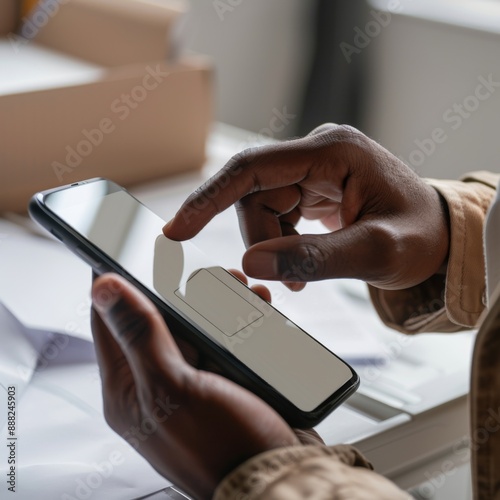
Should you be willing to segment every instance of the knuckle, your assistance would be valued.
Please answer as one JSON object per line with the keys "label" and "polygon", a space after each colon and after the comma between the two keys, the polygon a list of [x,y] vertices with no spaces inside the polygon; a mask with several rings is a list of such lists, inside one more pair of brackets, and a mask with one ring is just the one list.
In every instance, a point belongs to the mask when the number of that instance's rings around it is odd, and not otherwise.
{"label": "knuckle", "polygon": [[339,125],[330,124],[329,126],[320,126],[323,127],[313,138],[318,144],[326,146],[330,146],[338,144],[359,144],[365,141],[366,137],[362,132],[352,126],[343,124]]}
{"label": "knuckle", "polygon": [[350,125],[344,124],[342,124],[337,126],[336,133],[339,137],[348,140],[352,138],[356,138],[363,135],[359,130],[354,127]]}
{"label": "knuckle", "polygon": [[334,123],[328,122],[320,125],[313,129],[309,134],[310,135],[314,135],[323,133],[328,132],[333,129],[337,127],[338,127],[338,125]]}

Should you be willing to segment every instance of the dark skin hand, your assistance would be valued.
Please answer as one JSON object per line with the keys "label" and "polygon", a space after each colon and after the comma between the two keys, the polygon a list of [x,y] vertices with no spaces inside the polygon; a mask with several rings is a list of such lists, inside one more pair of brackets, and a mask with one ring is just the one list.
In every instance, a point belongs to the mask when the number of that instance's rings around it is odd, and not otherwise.
{"label": "dark skin hand", "polygon": [[[105,418],[110,427],[138,450],[158,472],[196,499],[211,498],[214,490],[223,477],[244,461],[260,453],[279,447],[323,442],[313,431],[295,431],[269,406],[253,394],[218,374],[200,370],[186,361],[156,307],[138,290],[122,278],[113,274],[105,274],[94,279],[93,289],[92,328],[102,383]],[[266,300],[270,300],[270,291],[259,285],[255,290]],[[189,348],[191,363],[197,358]],[[240,279],[245,279],[241,273],[232,272]]]}
{"label": "dark skin hand", "polygon": [[[418,177],[411,169],[382,147],[352,127],[328,124],[320,127],[304,138],[244,151],[231,159],[224,168],[189,197],[172,220],[163,229],[168,238],[180,241],[192,238],[218,213],[235,204],[242,234],[247,250],[243,258],[243,270],[249,276],[261,279],[281,280],[297,291],[305,282],[333,278],[357,278],[383,289],[403,289],[419,284],[443,269],[447,259],[449,243],[449,224],[445,205],[437,191]],[[295,226],[301,217],[320,220],[330,232],[320,235],[298,235]]]}
{"label": "dark skin hand", "polygon": [[[449,230],[446,209],[438,193],[393,155],[353,128],[326,124],[305,138],[243,152],[232,158],[226,166],[188,199],[164,230],[166,236],[177,241],[193,237],[218,213],[236,203],[242,234],[248,249],[243,260],[244,272],[253,277],[283,281],[293,289],[301,289],[307,281],[345,277],[358,278],[385,289],[402,289],[420,283],[441,270],[446,263],[449,244]],[[209,498],[223,477],[244,461],[260,453],[278,447],[322,442],[317,436],[292,430],[275,411],[254,395],[219,375],[198,369],[199,358],[190,346],[179,342],[179,348],[154,305],[131,285],[115,275],[105,274],[95,280],[93,287],[93,332],[102,380],[105,416],[110,426],[126,440],[132,428],[140,428],[145,439],[131,443],[159,472],[195,498]],[[331,232],[321,235],[298,235],[295,226],[301,217],[321,220]],[[261,288],[257,290],[268,301],[270,293]],[[189,355],[189,364],[181,353]]]}

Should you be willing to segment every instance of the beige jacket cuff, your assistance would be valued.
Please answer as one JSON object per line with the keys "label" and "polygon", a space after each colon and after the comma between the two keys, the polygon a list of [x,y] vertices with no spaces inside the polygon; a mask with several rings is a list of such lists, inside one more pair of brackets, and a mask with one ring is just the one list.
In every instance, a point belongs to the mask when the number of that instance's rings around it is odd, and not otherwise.
{"label": "beige jacket cuff", "polygon": [[500,175],[487,172],[474,172],[457,181],[427,180],[441,195],[447,204],[450,218],[450,248],[446,276],[436,275],[419,285],[405,290],[394,291],[382,290],[369,286],[370,294],[374,305],[383,322],[396,330],[406,333],[435,332],[452,332],[476,326],[485,306],[485,269],[483,245],[483,230],[485,217],[495,192]]}
{"label": "beige jacket cuff", "polygon": [[332,447],[313,445],[298,446],[274,449],[256,456],[245,462],[224,478],[218,487],[214,495],[214,500],[232,500],[237,499],[254,500],[266,497],[266,491],[270,486],[275,485],[281,481],[286,481],[288,477],[309,464],[316,463],[317,459],[328,457],[327,460],[332,460],[338,463],[372,469],[371,465],[358,450],[348,445],[341,445]]}

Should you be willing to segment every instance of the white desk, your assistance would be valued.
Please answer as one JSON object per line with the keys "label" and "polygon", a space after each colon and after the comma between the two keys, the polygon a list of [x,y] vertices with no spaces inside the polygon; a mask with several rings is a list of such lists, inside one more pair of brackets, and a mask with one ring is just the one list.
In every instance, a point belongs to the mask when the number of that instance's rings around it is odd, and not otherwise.
{"label": "white desk", "polygon": [[[352,308],[352,329],[344,323],[339,328],[334,317],[318,336],[334,349],[340,335],[356,335],[355,317],[362,314],[366,325],[382,348],[387,363],[383,366],[355,366],[362,379],[361,387],[357,394],[322,423],[317,429],[328,444],[355,443],[373,462],[377,470],[396,481],[402,488],[409,488],[430,479],[441,470],[450,476],[448,460],[457,467],[468,459],[464,438],[468,433],[466,403],[471,350],[473,334],[443,335],[427,335],[416,338],[410,338],[388,330],[382,326],[367,301],[364,285],[347,282],[329,282],[339,299],[349,300]],[[88,306],[89,270],[62,247],[57,262],[29,262],[31,247],[22,255],[21,251],[14,258],[19,260],[0,267],[0,276],[10,276],[12,291],[4,288],[0,293],[0,299],[30,327],[36,326],[37,318],[44,316],[45,325],[58,319],[53,315],[64,317],[61,325],[76,324],[82,337],[88,336],[87,311]],[[203,171],[168,179],[132,190],[134,194],[167,221],[189,193],[208,177],[219,169],[231,155],[251,144],[256,138],[232,127],[217,126],[209,143],[207,164]],[[244,248],[240,238],[234,209],[229,209],[215,220],[193,240],[202,250],[212,255],[221,255],[220,236],[224,238],[225,246],[231,240],[231,251],[223,254],[222,265],[239,268]],[[97,425],[101,426],[99,385],[94,362],[90,357],[87,363],[73,368],[69,364],[64,367],[66,379],[58,391],[69,394],[78,370],[89,374],[82,397]],[[315,284],[308,285],[300,294],[284,293],[281,284],[271,284],[271,290],[280,297],[279,308],[293,318],[299,303],[315,293]],[[54,307],[51,287],[64,290],[65,307]],[[37,273],[47,292],[41,296],[35,284],[28,286],[31,273]],[[26,303],[20,305],[12,298],[14,292],[26,296]],[[156,478],[151,482],[150,494],[159,489],[162,481]],[[19,272],[13,280],[12,269],[24,269],[30,267],[28,277]],[[36,463],[36,454],[29,450],[30,443],[26,443],[26,454]],[[99,427],[104,439],[111,439],[104,428]],[[34,382],[39,383],[47,375],[42,373]],[[100,496],[97,489],[92,498],[109,498]],[[36,302],[38,314],[31,314]],[[155,498],[169,498],[165,492]],[[28,477],[20,476],[19,481],[29,481]],[[61,448],[60,461],[66,460]],[[72,450],[72,461],[79,455]],[[50,473],[56,480],[56,470]],[[58,279],[50,279],[54,272]],[[45,314],[51,306],[52,314]],[[8,241],[9,235],[4,235],[4,241]]]}

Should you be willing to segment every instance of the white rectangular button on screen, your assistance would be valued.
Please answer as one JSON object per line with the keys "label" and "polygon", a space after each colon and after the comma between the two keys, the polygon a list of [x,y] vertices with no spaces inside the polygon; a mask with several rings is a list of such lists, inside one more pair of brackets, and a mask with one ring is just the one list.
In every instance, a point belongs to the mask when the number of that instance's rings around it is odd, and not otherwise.
{"label": "white rectangular button on screen", "polygon": [[208,321],[225,335],[232,336],[249,325],[262,317],[262,313],[235,291],[207,270],[201,269],[192,276],[185,284],[175,291],[176,296]]}

